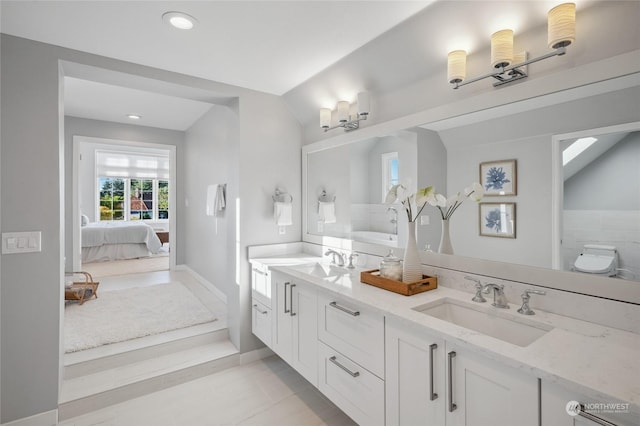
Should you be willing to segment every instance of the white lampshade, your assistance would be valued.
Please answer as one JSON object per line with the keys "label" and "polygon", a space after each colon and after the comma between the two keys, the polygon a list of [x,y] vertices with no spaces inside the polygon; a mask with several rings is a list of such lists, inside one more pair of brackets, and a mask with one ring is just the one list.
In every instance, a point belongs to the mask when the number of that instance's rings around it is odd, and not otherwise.
{"label": "white lampshade", "polygon": [[337,111],[338,121],[341,122],[347,122],[349,119],[349,112],[350,106],[349,102],[345,101],[339,101],[337,104]]}
{"label": "white lampshade", "polygon": [[463,81],[466,77],[466,51],[462,50],[457,50],[449,53],[448,56],[448,70],[447,77],[449,82],[453,84],[459,83]]}
{"label": "white lampshade", "polygon": [[368,115],[370,111],[370,97],[368,92],[360,92],[357,96],[358,110],[358,114],[361,115]]}
{"label": "white lampshade", "polygon": [[576,5],[573,3],[565,3],[555,7],[548,12],[548,47],[555,49],[569,45],[575,41],[575,21]]}
{"label": "white lampshade", "polygon": [[329,128],[331,124],[331,113],[332,113],[331,109],[325,108],[321,108],[320,111],[320,127],[323,128]]}
{"label": "white lampshade", "polygon": [[513,62],[513,31],[508,29],[495,32],[491,37],[491,67],[498,68],[506,67]]}

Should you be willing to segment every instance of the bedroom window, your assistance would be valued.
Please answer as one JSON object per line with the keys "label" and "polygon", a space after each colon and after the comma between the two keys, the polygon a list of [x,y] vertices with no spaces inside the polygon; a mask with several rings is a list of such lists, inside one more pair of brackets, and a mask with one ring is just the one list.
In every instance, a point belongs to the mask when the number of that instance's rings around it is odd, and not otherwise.
{"label": "bedroom window", "polygon": [[168,180],[158,179],[139,179],[119,178],[99,177],[99,199],[100,221],[123,220],[127,221],[142,220],[169,220],[168,190],[169,186]]}

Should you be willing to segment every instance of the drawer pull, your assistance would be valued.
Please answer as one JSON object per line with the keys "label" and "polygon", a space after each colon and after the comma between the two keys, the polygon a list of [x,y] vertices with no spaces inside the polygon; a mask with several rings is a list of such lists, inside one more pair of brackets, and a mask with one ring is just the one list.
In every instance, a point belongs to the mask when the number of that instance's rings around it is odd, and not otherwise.
{"label": "drawer pull", "polygon": [[354,378],[359,376],[361,374],[358,372],[353,372],[351,371],[346,367],[337,361],[336,357],[334,356],[333,356],[329,358],[329,362],[330,361],[341,369],[346,372]]}
{"label": "drawer pull", "polygon": [[578,415],[585,418],[590,420],[595,423],[599,425],[606,426],[617,426],[616,424],[609,421],[601,418],[585,411],[584,410],[584,405],[579,403],[579,407],[580,411],[578,411]]}
{"label": "drawer pull", "polygon": [[453,359],[456,355],[456,351],[452,351],[448,353],[448,379],[449,385],[448,394],[449,400],[448,407],[448,411],[451,412],[456,411],[457,407],[453,400]]}
{"label": "drawer pull", "polygon": [[266,272],[264,272],[256,268],[251,269],[256,273],[264,276],[266,276],[269,274]]}
{"label": "drawer pull", "polygon": [[359,316],[361,312],[357,311],[353,311],[349,309],[339,305],[334,301],[335,302],[331,302],[329,305],[333,307],[349,314],[353,316]]}
{"label": "drawer pull", "polygon": [[253,306],[256,311],[261,314],[268,314],[268,311],[264,310],[266,311],[261,311],[258,306],[259,305],[255,304]]}
{"label": "drawer pull", "polygon": [[285,282],[284,285],[284,313],[290,313],[290,309],[287,308],[287,287],[291,285],[291,283],[289,282]]}
{"label": "drawer pull", "polygon": [[291,307],[290,312],[290,316],[295,316],[296,314],[293,310],[293,288],[296,287],[296,284],[292,284],[290,287],[290,301]]}
{"label": "drawer pull", "polygon": [[438,394],[434,392],[434,351],[439,347],[435,343],[430,345],[429,349],[429,364],[430,386],[430,400],[433,401],[438,398]]}

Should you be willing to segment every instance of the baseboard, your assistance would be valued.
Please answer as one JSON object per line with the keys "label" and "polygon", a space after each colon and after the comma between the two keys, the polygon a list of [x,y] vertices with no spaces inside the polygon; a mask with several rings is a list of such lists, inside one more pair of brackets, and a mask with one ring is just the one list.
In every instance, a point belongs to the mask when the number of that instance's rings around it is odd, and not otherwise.
{"label": "baseboard", "polygon": [[8,423],[2,423],[2,426],[54,426],[58,424],[58,409],[53,410],[41,413],[31,416],[15,420]]}
{"label": "baseboard", "polygon": [[265,347],[258,349],[240,354],[240,358],[239,362],[241,366],[261,359],[269,357],[275,354],[272,350],[267,347]]}
{"label": "baseboard", "polygon": [[191,274],[199,283],[203,285],[225,303],[227,303],[227,295],[220,291],[217,287],[202,276],[186,265],[182,264],[176,266],[174,270],[179,271],[185,271]]}

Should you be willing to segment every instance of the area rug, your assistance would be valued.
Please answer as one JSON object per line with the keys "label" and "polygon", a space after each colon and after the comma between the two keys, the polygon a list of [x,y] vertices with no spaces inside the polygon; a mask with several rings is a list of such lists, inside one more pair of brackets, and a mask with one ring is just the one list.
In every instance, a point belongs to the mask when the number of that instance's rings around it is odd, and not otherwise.
{"label": "area rug", "polygon": [[151,272],[169,269],[169,257],[168,253],[165,255],[157,255],[146,258],[100,262],[86,263],[82,265],[82,270],[90,273],[95,278],[142,273]]}
{"label": "area rug", "polygon": [[69,353],[173,330],[217,320],[214,315],[188,289],[178,282],[171,283],[113,291],[98,291],[98,298],[89,300],[82,305],[71,303],[65,306],[64,342],[65,352]]}

